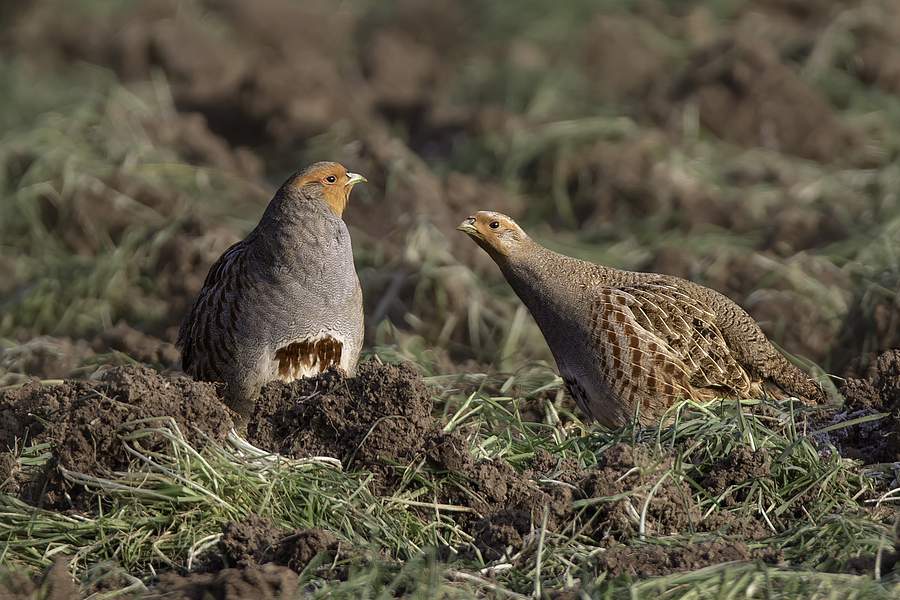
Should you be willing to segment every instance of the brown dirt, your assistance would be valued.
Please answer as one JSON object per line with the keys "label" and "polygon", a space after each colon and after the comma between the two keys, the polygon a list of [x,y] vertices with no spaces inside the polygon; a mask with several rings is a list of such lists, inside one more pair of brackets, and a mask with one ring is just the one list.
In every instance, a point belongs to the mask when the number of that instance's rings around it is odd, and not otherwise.
{"label": "brown dirt", "polygon": [[621,541],[638,535],[638,525],[633,516],[635,512],[628,508],[629,503],[639,514],[654,487],[646,513],[646,534],[659,536],[695,531],[699,527],[701,516],[693,502],[690,489],[687,484],[666,475],[672,464],[652,459],[648,450],[640,446],[617,444],[602,453],[599,464],[578,484],[585,498],[605,498],[628,494],[623,499],[595,504],[592,510],[592,537],[598,540],[608,538]]}
{"label": "brown dirt", "polygon": [[333,534],[320,529],[299,529],[292,531],[278,527],[268,520],[255,515],[249,515],[240,522],[232,522],[225,525],[219,546],[224,564],[213,570],[228,566],[244,569],[257,567],[270,563],[287,567],[299,573],[319,554],[325,554],[332,558],[338,552],[339,542]]}
{"label": "brown dirt", "polygon": [[900,350],[892,350],[881,354],[872,360],[867,360],[868,368],[858,370],[852,369],[839,389],[847,402],[842,410],[832,416],[829,422],[821,425],[826,426],[877,413],[889,413],[885,418],[837,430],[827,433],[825,441],[835,444],[842,456],[858,459],[868,464],[900,461]]}
{"label": "brown dirt", "polygon": [[44,600],[70,600],[81,596],[69,571],[67,561],[64,557],[59,557],[41,574],[33,578],[19,571],[0,571],[0,600],[30,600],[38,597]]}
{"label": "brown dirt", "polygon": [[857,76],[865,83],[874,84],[889,93],[900,95],[900,51],[897,44],[900,37],[900,25],[895,32],[879,27],[867,28],[857,32],[857,37],[861,42],[854,64]]}
{"label": "brown dirt", "polygon": [[631,546],[616,544],[610,545],[604,552],[597,555],[596,569],[607,573],[611,577],[627,576],[633,578],[642,578],[666,575],[677,572],[697,570],[715,564],[734,561],[747,561],[756,558],[758,553],[750,551],[744,542],[721,539],[694,543],[689,542],[670,545],[642,544]]}
{"label": "brown dirt", "polygon": [[789,67],[782,63],[774,50],[761,41],[751,43],[745,40],[725,40],[697,51],[681,74],[677,76],[668,93],[665,112],[689,102],[696,104],[702,125],[721,138],[743,146],[758,146],[824,162],[831,162],[850,155],[861,145],[858,136],[844,126],[823,97],[798,77]]}
{"label": "brown dirt", "polygon": [[333,369],[317,377],[286,385],[279,382],[270,383],[263,390],[248,428],[248,440],[262,448],[295,457],[326,455],[341,459],[347,467],[395,462],[407,463],[421,451],[427,434],[431,434],[436,425],[430,414],[432,401],[430,393],[414,370],[407,366],[383,366],[371,362],[360,365],[356,378],[345,378]]}
{"label": "brown dirt", "polygon": [[173,344],[135,329],[123,321],[120,321],[112,328],[103,332],[96,336],[93,342],[93,349],[100,354],[114,350],[125,354],[136,361],[146,364],[165,367],[177,367],[180,362],[180,354]]}
{"label": "brown dirt", "polygon": [[176,150],[181,158],[191,164],[210,167],[251,179],[259,178],[263,173],[263,162],[252,150],[242,146],[232,147],[227,140],[217,135],[210,130],[205,116],[199,113],[188,112],[169,115],[165,118],[145,121],[145,126],[153,139],[159,144]]}
{"label": "brown dirt", "polygon": [[[289,385],[274,382],[266,387],[248,428],[250,442],[263,448],[295,457],[322,455],[341,458],[346,468],[368,469],[377,475],[374,485],[381,490],[394,490],[399,482],[400,469],[424,459],[432,470],[452,472],[453,480],[441,489],[439,501],[471,508],[474,512],[462,520],[486,555],[498,557],[504,547],[519,545],[539,520],[545,506],[550,506],[550,530],[566,525],[570,517],[572,496],[570,489],[556,485],[542,489],[503,461],[473,459],[463,438],[442,432],[440,423],[431,416],[432,399],[429,391],[412,367],[362,363],[356,377],[347,378],[334,371]],[[204,439],[194,431],[195,426],[215,440],[223,440],[232,423],[213,386],[181,377],[164,376],[146,367],[127,366],[110,368],[93,381],[68,381],[54,386],[32,383],[0,393],[0,445],[10,448],[23,436],[29,443],[50,442],[54,458],[40,474],[23,473],[15,460],[4,460],[0,472],[3,488],[34,504],[79,507],[82,490],[67,483],[55,465],[91,475],[127,468],[129,460],[118,439],[123,423],[140,418],[172,415],[190,441],[201,446]],[[258,519],[226,528],[223,546],[229,564],[248,567],[272,560],[298,569],[319,549],[333,549],[336,541],[329,533],[313,531],[283,532]],[[566,477],[565,464],[553,468],[555,477]]]}
{"label": "brown dirt", "polygon": [[40,336],[18,345],[10,347],[0,353],[0,387],[23,382],[30,377],[36,377],[42,379],[58,379],[68,377],[89,358],[94,354],[90,347],[85,341],[45,336]]}
{"label": "brown dirt", "polygon": [[[213,385],[191,381],[185,377],[167,378],[145,366],[112,367],[93,381],[68,381],[55,385],[42,385],[37,382],[0,392],[0,449],[12,448],[24,439],[27,444],[50,442],[54,456],[42,474],[21,491],[26,499],[36,504],[65,505],[67,495],[73,498],[80,492],[65,482],[55,465],[82,473],[99,474],[128,467],[129,459],[118,438],[124,423],[137,419],[162,416],[172,416],[184,435],[193,443],[202,446],[205,439],[197,430],[214,440],[223,440],[232,424],[227,410],[219,400]],[[152,446],[163,441],[145,441]]]}
{"label": "brown dirt", "polygon": [[565,482],[563,483],[573,484],[585,478],[587,472],[579,466],[577,461],[573,458],[560,459],[544,449],[538,449],[535,453],[530,462],[530,470],[526,472],[536,479],[550,479]]}
{"label": "brown dirt", "polygon": [[[627,101],[631,99],[640,101],[649,91],[657,78],[664,76],[672,60],[671,49],[666,47],[661,40],[662,36],[648,21],[629,14],[598,15],[587,27],[583,34],[585,39],[583,53],[584,69],[594,89],[595,96],[601,101]],[[620,52],[623,47],[628,47],[628,52]]]}
{"label": "brown dirt", "polygon": [[162,600],[281,600],[295,597],[299,584],[297,573],[288,568],[272,564],[267,564],[261,567],[228,568],[212,573],[197,573],[184,576],[170,572],[162,574],[158,585],[145,597],[149,600],[153,599]]}
{"label": "brown dirt", "polygon": [[742,503],[746,498],[746,488],[741,490],[731,490],[735,487],[751,483],[759,478],[770,477],[771,459],[769,455],[765,450],[753,451],[748,447],[742,446],[713,465],[702,481],[702,485],[709,494],[717,498],[721,496],[720,503],[724,506],[731,506]]}
{"label": "brown dirt", "polygon": [[288,385],[273,383],[266,386],[248,428],[248,439],[257,446],[293,457],[330,456],[341,459],[345,467],[367,469],[378,475],[374,485],[381,490],[395,490],[401,474],[390,465],[404,467],[423,458],[433,470],[452,472],[455,483],[446,484],[440,493],[439,502],[468,507],[476,511],[462,518],[463,525],[472,531],[483,554],[494,558],[499,557],[507,546],[517,546],[540,519],[545,505],[551,508],[549,527],[553,529],[564,524],[571,509],[571,491],[558,486],[543,491],[504,461],[476,460],[470,455],[463,439],[454,434],[444,434],[438,421],[431,416],[432,398],[420,377],[411,367],[362,363],[355,377],[347,378],[334,371]]}

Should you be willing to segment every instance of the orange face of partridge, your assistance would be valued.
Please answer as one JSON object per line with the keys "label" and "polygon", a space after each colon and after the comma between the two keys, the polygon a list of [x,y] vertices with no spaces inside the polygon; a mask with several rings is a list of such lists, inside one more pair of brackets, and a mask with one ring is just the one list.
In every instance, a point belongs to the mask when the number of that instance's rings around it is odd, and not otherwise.
{"label": "orange face of partridge", "polygon": [[331,162],[315,163],[292,182],[293,187],[300,189],[314,187],[316,192],[335,214],[340,218],[347,205],[351,190],[356,183],[367,182],[366,178],[361,175],[349,172],[345,167],[338,163]]}
{"label": "orange face of partridge", "polygon": [[480,246],[490,254],[508,257],[524,241],[528,239],[527,234],[509,217],[501,213],[490,211],[479,211],[465,219],[457,228],[468,235]]}

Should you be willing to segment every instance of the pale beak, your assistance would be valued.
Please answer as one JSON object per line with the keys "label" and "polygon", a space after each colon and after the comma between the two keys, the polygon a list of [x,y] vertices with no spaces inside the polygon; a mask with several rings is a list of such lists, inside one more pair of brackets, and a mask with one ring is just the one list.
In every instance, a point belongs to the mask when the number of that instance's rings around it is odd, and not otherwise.
{"label": "pale beak", "polygon": [[351,187],[359,183],[367,182],[368,180],[362,175],[350,172],[347,172],[348,180],[346,184],[347,187]]}
{"label": "pale beak", "polygon": [[475,226],[476,218],[470,216],[463,221],[456,229],[465,233],[471,236],[480,236]]}

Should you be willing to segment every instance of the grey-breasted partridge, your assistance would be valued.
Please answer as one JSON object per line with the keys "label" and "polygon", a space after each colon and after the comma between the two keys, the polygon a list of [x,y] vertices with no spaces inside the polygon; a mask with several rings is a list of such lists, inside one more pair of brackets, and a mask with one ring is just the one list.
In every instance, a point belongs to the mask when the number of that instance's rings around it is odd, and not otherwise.
{"label": "grey-breasted partridge", "polygon": [[821,389],[808,375],[788,361],[769,341],[752,317],[727,297],[711,289],[674,276],[618,270],[558,254],[534,242],[509,216],[484,210],[467,218],[458,228],[467,234],[495,260],[503,275],[536,320],[554,356],[561,375],[582,413],[608,426],[620,426],[637,416],[642,424],[654,424],[677,399],[705,400],[728,395],[744,397],[762,392],[763,387],[777,393],[781,390],[808,401],[819,402],[826,400]]}
{"label": "grey-breasted partridge", "polygon": [[353,185],[367,180],[334,162],[318,162],[294,174],[277,191],[256,227],[241,241],[231,246],[211,267],[199,295],[180,329],[178,340],[184,371],[197,379],[225,383],[225,401],[245,420],[251,412],[261,386],[272,380],[288,381],[317,374],[333,365],[353,374],[363,341],[363,316],[362,293],[354,264],[349,232],[342,218]]}

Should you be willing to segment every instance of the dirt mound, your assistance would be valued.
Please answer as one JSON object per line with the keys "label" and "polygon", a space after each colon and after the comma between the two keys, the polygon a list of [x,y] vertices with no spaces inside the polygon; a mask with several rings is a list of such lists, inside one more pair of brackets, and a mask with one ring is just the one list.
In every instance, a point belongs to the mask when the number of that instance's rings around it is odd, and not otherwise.
{"label": "dirt mound", "polygon": [[716,564],[734,561],[746,561],[757,557],[757,553],[752,551],[741,541],[719,540],[668,545],[644,544],[630,546],[615,544],[608,547],[605,552],[598,554],[596,565],[599,570],[604,571],[611,577],[628,576],[634,578],[642,578],[665,575],[682,571],[690,571]]}
{"label": "dirt mound", "polygon": [[697,529],[701,516],[692,499],[692,494],[687,484],[671,477],[669,472],[673,464],[666,461],[660,462],[654,459],[648,450],[640,446],[618,444],[604,451],[597,466],[578,484],[585,498],[621,498],[614,501],[593,504],[594,530],[592,536],[596,539],[608,538],[623,540],[638,535],[639,529],[638,516],[646,503],[645,533],[649,535],[664,535],[680,533]]}
{"label": "dirt mound", "polygon": [[[657,31],[644,19],[628,14],[609,14],[596,16],[583,33],[585,40],[582,60],[596,97],[600,100],[626,101],[630,99],[640,101],[650,90],[654,81],[665,74],[667,67],[671,67],[672,54],[661,33]],[[628,52],[620,52],[627,46]]]}
{"label": "dirt mound", "polygon": [[200,573],[183,576],[170,572],[162,574],[158,584],[146,597],[147,599],[170,600],[205,600],[211,598],[218,600],[281,600],[294,597],[298,590],[299,584],[297,573],[288,568],[272,564],[268,564],[261,567],[229,568],[213,573]]}
{"label": "dirt mound", "polygon": [[900,49],[898,49],[898,40],[900,40],[900,10],[895,20],[895,29],[879,26],[872,26],[863,28],[856,33],[859,45],[853,66],[856,74],[863,83],[876,85],[888,93],[900,95]]}
{"label": "dirt mound", "polygon": [[[17,444],[50,443],[53,456],[43,474],[44,481],[37,480],[23,493],[31,502],[56,504],[63,501],[67,492],[75,493],[56,470],[56,465],[81,473],[96,474],[127,468],[129,458],[119,439],[124,424],[137,419],[167,416],[173,418],[187,439],[201,448],[207,437],[223,441],[232,425],[228,411],[219,400],[213,385],[191,381],[185,377],[167,378],[145,366],[111,367],[95,381],[67,381],[54,385],[42,385],[36,382],[0,392],[0,448],[11,449]],[[165,442],[150,439],[141,442],[152,448]]]}
{"label": "dirt mound", "polygon": [[341,459],[347,467],[378,464],[393,461],[407,463],[423,448],[423,440],[437,425],[430,415],[432,404],[431,395],[416,372],[409,366],[380,365],[369,362],[360,365],[356,377],[346,378],[333,369],[312,379],[302,380],[288,385],[278,382],[269,383],[263,390],[248,428],[249,440],[260,447],[292,457],[331,456]]}
{"label": "dirt mound", "polygon": [[667,121],[675,116],[671,109],[688,103],[696,105],[702,125],[722,139],[744,146],[758,146],[824,162],[831,162],[850,155],[860,145],[858,137],[846,129],[823,97],[799,78],[792,70],[780,61],[774,50],[762,43],[752,45],[745,41],[726,40],[704,48],[695,53],[682,73],[675,78],[665,100]]}
{"label": "dirt mound", "polygon": [[19,571],[10,571],[0,572],[0,600],[27,600],[38,598],[45,600],[68,600],[79,597],[78,589],[68,569],[67,560],[61,556],[38,577],[32,578]]}
{"label": "dirt mound", "polygon": [[175,149],[181,158],[190,164],[213,167],[228,173],[233,173],[251,180],[263,176],[263,162],[252,150],[242,146],[232,147],[227,140],[210,131],[205,115],[190,112],[171,114],[152,120],[147,119],[144,123],[152,139],[161,145]]}
{"label": "dirt mound", "polygon": [[313,558],[320,554],[326,554],[332,557],[338,552],[339,541],[332,533],[319,529],[299,529],[291,531],[278,527],[268,520],[255,515],[250,515],[241,521],[228,523],[223,529],[223,535],[219,544],[222,559],[228,565],[244,569],[257,567],[270,563],[287,567],[297,572],[301,572]]}
{"label": "dirt mound", "polygon": [[463,526],[472,531],[482,552],[493,559],[499,557],[507,546],[517,546],[540,520],[544,505],[551,509],[548,527],[552,530],[565,523],[571,508],[571,490],[559,487],[543,490],[504,461],[475,460],[461,436],[443,433],[440,422],[431,416],[432,396],[418,374],[409,366],[382,365],[368,361],[360,365],[356,376],[348,378],[334,371],[290,384],[272,383],[266,386],[248,427],[248,437],[252,443],[267,450],[295,457],[330,456],[341,459],[345,468],[366,469],[377,475],[374,485],[381,491],[395,491],[405,467],[417,460],[424,460],[431,470],[453,473],[452,481],[441,488],[438,501],[472,509],[459,518]]}
{"label": "dirt mound", "polygon": [[860,459],[867,464],[900,461],[900,349],[882,353],[868,363],[868,367],[861,372],[852,368],[840,389],[846,401],[844,410],[832,416],[829,425],[835,425],[855,418],[864,417],[878,413],[889,413],[885,417],[827,433],[827,441],[834,444],[844,457]]}

